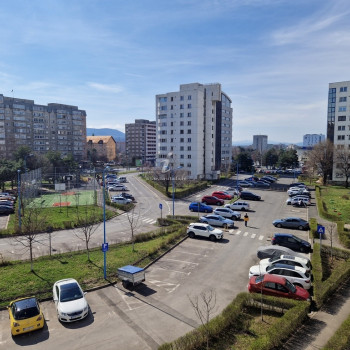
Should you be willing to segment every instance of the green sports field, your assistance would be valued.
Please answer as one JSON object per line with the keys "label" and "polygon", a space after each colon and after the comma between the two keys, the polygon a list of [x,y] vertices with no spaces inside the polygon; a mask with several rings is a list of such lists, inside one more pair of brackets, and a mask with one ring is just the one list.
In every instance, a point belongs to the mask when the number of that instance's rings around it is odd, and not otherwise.
{"label": "green sports field", "polygon": [[44,194],[41,196],[32,200],[28,206],[35,208],[63,207],[69,206],[86,205],[92,205],[95,203],[94,198],[94,191],[92,190],[83,191],[73,190],[68,190],[70,191],[60,193]]}

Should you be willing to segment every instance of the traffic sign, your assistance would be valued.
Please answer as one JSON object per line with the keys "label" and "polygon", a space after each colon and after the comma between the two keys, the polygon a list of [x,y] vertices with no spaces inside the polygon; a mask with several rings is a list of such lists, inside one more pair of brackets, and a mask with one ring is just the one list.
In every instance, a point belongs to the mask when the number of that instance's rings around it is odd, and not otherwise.
{"label": "traffic sign", "polygon": [[317,225],[317,232],[319,235],[320,241],[323,237],[324,239],[325,231],[325,227],[322,225]]}
{"label": "traffic sign", "polygon": [[162,209],[162,203],[159,203],[159,209]]}
{"label": "traffic sign", "polygon": [[107,252],[109,248],[108,245],[108,243],[103,243],[102,246],[102,252]]}

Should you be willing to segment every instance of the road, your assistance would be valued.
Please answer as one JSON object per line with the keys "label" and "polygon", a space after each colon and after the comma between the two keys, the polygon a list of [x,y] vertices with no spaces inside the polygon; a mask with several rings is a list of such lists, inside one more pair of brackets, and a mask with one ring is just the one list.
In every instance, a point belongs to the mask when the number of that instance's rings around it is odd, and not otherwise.
{"label": "road", "polygon": [[[268,244],[271,236],[276,230],[271,223],[273,219],[289,216],[307,217],[307,209],[298,209],[285,205],[286,193],[270,191],[253,190],[262,195],[262,202],[251,202],[250,220],[246,228],[242,220],[236,223],[237,228],[225,231],[223,240],[215,243],[205,239],[187,239],[146,270],[146,283],[133,291],[124,290],[120,284],[87,293],[87,298],[91,311],[87,319],[81,322],[65,325],[58,322],[52,301],[42,302],[46,323],[45,330],[16,337],[12,339],[10,335],[7,311],[0,311],[0,346],[7,349],[17,349],[25,345],[27,349],[89,349],[100,347],[104,349],[156,349],[162,343],[173,340],[197,327],[199,322],[188,298],[197,296],[202,292],[211,288],[215,291],[217,298],[215,315],[221,312],[234,298],[240,291],[246,291],[249,267],[257,262],[256,251],[258,246]],[[188,203],[176,201],[176,213],[188,213]],[[294,233],[306,240],[308,232],[279,229],[279,230]],[[210,194],[216,187],[205,192]],[[197,198],[203,194],[198,194],[193,197]]]}

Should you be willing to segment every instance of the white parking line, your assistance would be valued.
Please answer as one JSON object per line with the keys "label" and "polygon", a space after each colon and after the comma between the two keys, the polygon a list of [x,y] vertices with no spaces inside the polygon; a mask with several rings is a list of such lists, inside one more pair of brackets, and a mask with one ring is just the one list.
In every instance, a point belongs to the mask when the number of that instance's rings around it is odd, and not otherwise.
{"label": "white parking line", "polygon": [[242,232],[240,231],[238,231],[237,230],[236,235],[238,235]]}
{"label": "white parking line", "polygon": [[190,264],[199,265],[199,263],[190,262],[181,260],[171,259],[167,258],[169,259],[161,259],[164,260],[169,261],[182,262]]}
{"label": "white parking line", "polygon": [[208,255],[204,255],[200,253],[195,253],[189,252],[178,250],[177,249],[177,254],[178,252],[181,253],[195,255],[203,256],[207,256]]}
{"label": "white parking line", "polygon": [[256,234],[253,233],[251,236],[252,239],[256,237]]}
{"label": "white parking line", "polygon": [[245,237],[250,233],[246,232],[242,235]]}
{"label": "white parking line", "polygon": [[263,234],[262,236],[261,234],[258,239],[261,240],[264,238]]}
{"label": "white parking line", "polygon": [[169,269],[160,267],[153,267],[153,269],[160,269],[173,272],[184,274],[189,275],[192,273],[190,272],[186,273],[186,272],[174,270]]}

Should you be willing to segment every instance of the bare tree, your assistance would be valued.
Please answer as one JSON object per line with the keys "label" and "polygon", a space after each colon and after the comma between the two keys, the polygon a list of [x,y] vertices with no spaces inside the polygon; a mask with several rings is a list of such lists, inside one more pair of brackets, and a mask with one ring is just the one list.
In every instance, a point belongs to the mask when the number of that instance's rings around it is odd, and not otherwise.
{"label": "bare tree", "polygon": [[345,176],[345,187],[347,188],[349,187],[350,167],[350,149],[348,148],[336,148],[334,152],[334,159],[336,163],[336,178],[338,174],[341,177]]}
{"label": "bare tree", "polygon": [[196,296],[192,299],[189,295],[188,297],[191,304],[194,310],[196,315],[200,321],[202,325],[205,332],[207,345],[206,346],[209,350],[209,338],[210,334],[208,325],[211,317],[214,312],[215,312],[216,308],[216,291],[211,288],[207,290],[202,292],[201,292],[199,296]]}
{"label": "bare tree", "polygon": [[77,227],[74,232],[76,237],[85,242],[85,245],[87,253],[88,261],[90,261],[89,250],[89,244],[91,239],[93,235],[97,230],[101,223],[99,219],[96,207],[94,206],[90,211],[88,205],[85,205],[82,212],[77,209],[76,214],[77,223]]}
{"label": "bare tree", "polygon": [[42,212],[40,208],[27,207],[26,214],[22,217],[21,226],[22,235],[14,238],[16,242],[20,243],[24,248],[25,252],[29,251],[31,266],[31,271],[33,271],[33,245],[39,232],[45,227],[46,223],[46,219]]}
{"label": "bare tree", "polygon": [[335,222],[331,222],[327,224],[327,228],[329,235],[331,250],[331,263],[333,263],[333,243],[334,235],[336,232],[337,224]]}
{"label": "bare tree", "polygon": [[132,250],[134,253],[135,234],[139,225],[140,213],[139,211],[138,214],[135,215],[135,205],[130,212],[127,212],[127,217],[129,224],[131,232]]}
{"label": "bare tree", "polygon": [[313,170],[318,172],[322,174],[323,180],[323,184],[326,185],[328,176],[332,174],[333,160],[333,153],[334,147],[332,142],[328,140],[320,143],[314,146],[314,148],[308,153],[307,168],[313,168]]}

